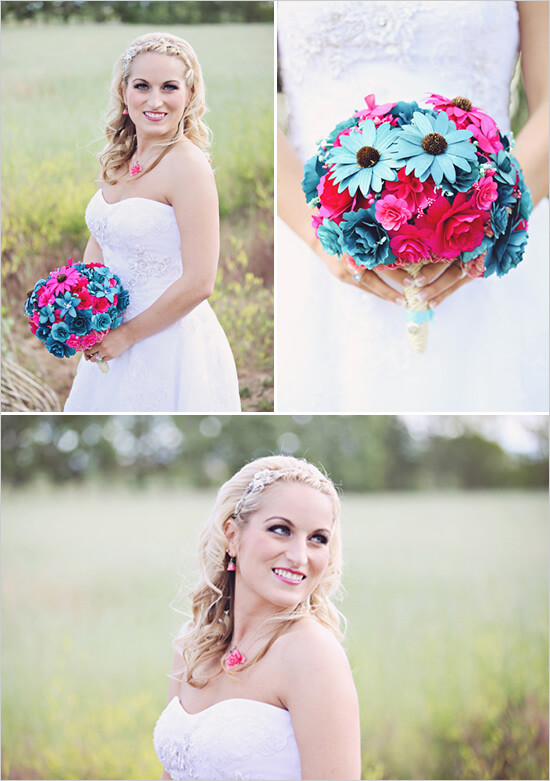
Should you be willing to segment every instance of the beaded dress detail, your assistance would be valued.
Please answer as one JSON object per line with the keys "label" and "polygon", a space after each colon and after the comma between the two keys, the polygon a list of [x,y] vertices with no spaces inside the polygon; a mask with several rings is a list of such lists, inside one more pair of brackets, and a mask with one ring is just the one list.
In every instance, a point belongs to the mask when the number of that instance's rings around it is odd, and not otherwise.
{"label": "beaded dress detail", "polygon": [[[523,262],[504,277],[475,280],[463,286],[436,309],[426,353],[418,356],[409,348],[402,309],[336,279],[317,256],[279,219],[278,223],[277,282],[277,385],[276,408],[278,412],[383,413],[396,411],[423,412],[545,412],[548,408],[548,200],[539,203],[529,219],[529,238]],[[303,162],[315,152],[316,143],[338,123],[365,106],[364,96],[373,93],[378,104],[400,100],[423,102],[430,93],[466,97],[492,115],[504,133],[509,127],[510,85],[519,44],[517,3],[506,0],[424,1],[289,0],[278,4],[278,37],[282,84],[288,106],[288,137]]]}
{"label": "beaded dress detail", "polygon": [[174,779],[246,779],[275,781],[286,779],[290,781],[301,779],[301,764],[290,715],[288,711],[266,703],[245,699],[231,699],[222,701],[196,714],[189,714],[182,706],[178,697],[174,697],[160,716],[155,727],[153,739],[156,752],[165,770]]}
{"label": "beaded dress detail", "polygon": [[[209,303],[204,300],[186,316],[166,329],[138,342],[109,363],[109,372],[103,375],[93,362],[80,361],[74,383],[64,409],[71,412],[206,412],[240,411],[240,403],[236,368],[228,341]],[[118,275],[130,294],[130,304],[123,317],[123,322],[130,320],[153,304],[182,273],[180,235],[174,211],[170,205],[144,198],[131,198],[110,204],[99,189],[91,200],[86,211],[86,223],[102,250],[105,263]]]}

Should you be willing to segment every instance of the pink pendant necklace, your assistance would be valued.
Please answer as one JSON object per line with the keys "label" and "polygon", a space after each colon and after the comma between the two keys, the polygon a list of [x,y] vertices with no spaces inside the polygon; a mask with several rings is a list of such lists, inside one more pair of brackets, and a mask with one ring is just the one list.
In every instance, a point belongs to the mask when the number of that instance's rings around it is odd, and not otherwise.
{"label": "pink pendant necklace", "polygon": [[130,168],[129,174],[130,176],[131,177],[136,175],[142,171],[142,169],[139,163],[140,162],[136,160],[136,161]]}
{"label": "pink pendant necklace", "polygon": [[226,667],[229,668],[239,666],[246,663],[246,657],[240,652],[236,646],[233,646],[230,651],[225,660]]}

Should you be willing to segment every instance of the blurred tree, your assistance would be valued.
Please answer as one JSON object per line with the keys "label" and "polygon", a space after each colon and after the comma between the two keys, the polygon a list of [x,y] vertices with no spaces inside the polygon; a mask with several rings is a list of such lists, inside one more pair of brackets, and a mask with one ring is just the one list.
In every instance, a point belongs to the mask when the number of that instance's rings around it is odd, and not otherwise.
{"label": "blurred tree", "polygon": [[131,480],[142,486],[149,480],[172,480],[199,487],[220,484],[249,460],[274,453],[285,453],[307,458],[324,467],[333,480],[347,491],[389,491],[422,488],[514,488],[546,487],[548,483],[548,441],[544,425],[540,426],[539,449],[530,456],[513,455],[469,426],[466,418],[457,418],[459,434],[433,433],[423,441],[414,440],[403,420],[396,416],[286,416],[280,415],[224,416],[118,415],[110,416],[11,416],[4,416],[2,432],[3,479],[7,483],[19,485],[41,477],[57,482],[95,478],[103,480]]}

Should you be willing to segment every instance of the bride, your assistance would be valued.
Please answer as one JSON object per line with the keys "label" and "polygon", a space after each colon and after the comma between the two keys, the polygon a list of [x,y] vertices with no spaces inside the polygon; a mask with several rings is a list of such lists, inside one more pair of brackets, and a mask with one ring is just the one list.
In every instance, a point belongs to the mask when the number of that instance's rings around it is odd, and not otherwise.
{"label": "bride", "polygon": [[[100,187],[87,206],[86,219],[91,235],[84,254],[84,262],[104,262],[119,276],[131,299],[122,324],[84,354],[64,409],[71,412],[205,412],[240,411],[237,374],[229,343],[207,300],[214,288],[219,250],[218,200],[213,172],[206,153],[210,134],[201,117],[206,108],[201,70],[192,48],[182,39],[166,33],[152,33],[136,38],[115,63],[106,133],[108,143],[99,157],[102,168]],[[95,364],[107,364],[109,372],[101,372]]]}
{"label": "bride", "polygon": [[203,530],[200,545],[201,580],[192,595],[192,618],[176,640],[168,703],[154,729],[154,745],[164,769],[163,778],[184,779],[358,779],[360,775],[360,737],[357,695],[346,656],[339,642],[339,616],[329,597],[339,585],[341,562],[339,500],[333,483],[314,466],[303,460],[285,456],[271,456],[249,463],[220,488],[210,519]]}
{"label": "bride", "polygon": [[[306,412],[545,412],[548,408],[548,199],[548,2],[470,1],[463,2],[417,1],[366,2],[343,0],[339,3],[289,1],[278,4],[278,38],[282,82],[288,106],[288,138],[280,134],[278,151],[277,310],[277,412]],[[519,49],[530,117],[518,136],[515,151],[536,205],[529,222],[529,239],[523,262],[503,278],[464,279],[455,263],[423,269],[425,297],[436,308],[426,353],[418,356],[409,347],[402,304],[402,271],[379,273],[367,270],[359,280],[344,263],[325,253],[311,226],[311,213],[300,187],[304,161],[315,152],[317,142],[337,124],[365,106],[364,97],[374,92],[378,104],[400,100],[422,102],[431,93],[466,97],[493,116],[504,133],[508,128],[509,87]]]}

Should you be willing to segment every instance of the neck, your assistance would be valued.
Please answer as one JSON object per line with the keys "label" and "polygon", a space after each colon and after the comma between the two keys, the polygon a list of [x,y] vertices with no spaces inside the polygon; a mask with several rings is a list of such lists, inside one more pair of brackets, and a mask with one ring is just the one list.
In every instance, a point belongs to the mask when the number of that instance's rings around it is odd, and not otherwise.
{"label": "neck", "polygon": [[272,605],[264,603],[243,604],[244,600],[240,599],[236,588],[234,603],[234,620],[231,646],[237,646],[241,652],[250,652],[250,648],[260,641],[264,642],[275,630],[278,625],[269,623],[269,619],[290,612],[282,607],[279,611]]}

